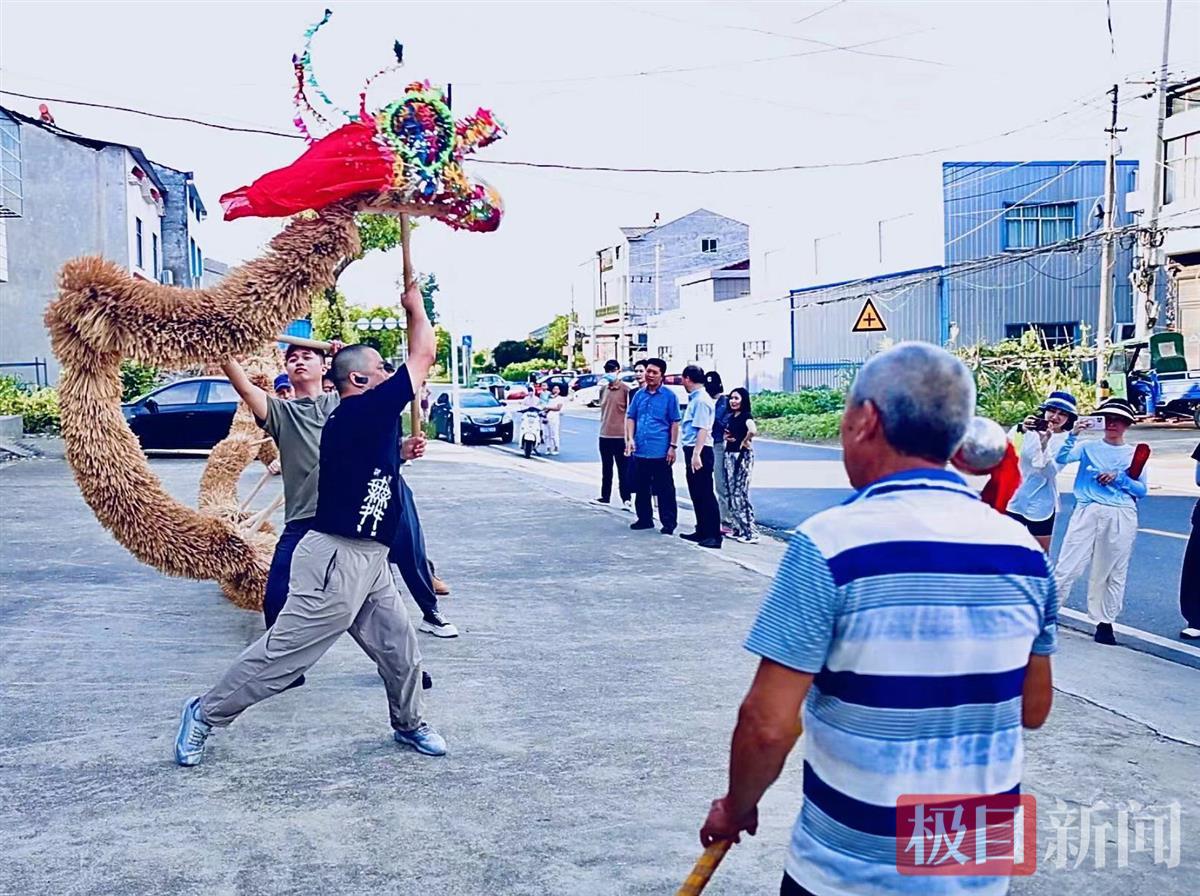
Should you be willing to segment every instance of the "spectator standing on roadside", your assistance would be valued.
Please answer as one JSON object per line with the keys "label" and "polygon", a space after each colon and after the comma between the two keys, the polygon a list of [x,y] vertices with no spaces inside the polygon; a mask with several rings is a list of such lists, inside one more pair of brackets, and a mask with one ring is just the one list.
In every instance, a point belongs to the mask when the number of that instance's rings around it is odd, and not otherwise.
{"label": "spectator standing on roadside", "polygon": [[[1045,722],[1052,700],[1050,655],[1056,647],[1057,599],[1045,555],[1024,529],[979,500],[958,474],[945,468],[975,411],[975,388],[966,366],[939,347],[905,342],[868,360],[851,388],[841,426],[844,467],[857,493],[846,503],[810,517],[796,531],[745,645],[762,660],[740,710],[730,752],[728,792],[714,803],[700,834],[703,845],[757,831],[757,804],[781,770],[804,725],[803,803],[794,827],[780,893],[784,896],[891,893],[996,896],[1008,892],[1007,877],[907,876],[897,865],[907,839],[899,832],[897,799],[904,794],[968,794],[1004,798],[1019,789],[1023,770],[1022,726],[1035,729]],[[982,858],[976,811],[967,803],[954,827],[967,864]]]}
{"label": "spectator standing on roadside", "polygon": [[563,396],[559,385],[554,383],[546,394],[545,408],[547,416],[548,454],[555,455],[560,454],[561,421],[563,406]]}
{"label": "spectator standing on roadside", "polygon": [[662,384],[667,367],[662,359],[655,358],[645,361],[645,385],[631,397],[626,417],[626,454],[634,463],[634,484],[637,521],[629,527],[635,530],[654,529],[652,496],[657,499],[663,535],[673,535],[677,524],[677,506],[673,476],[673,467],[679,442],[681,416],[676,394]]}
{"label": "spectator standing on roadside", "polygon": [[[1200,499],[1193,508],[1191,520],[1192,528],[1185,550],[1180,583],[1180,609],[1186,623],[1185,628],[1180,632],[1180,637],[1187,640],[1200,640]],[[1196,485],[1200,487],[1200,443],[1198,443],[1191,456],[1195,463],[1194,477]]]}
{"label": "spectator standing on roadside", "polygon": [[630,486],[632,478],[628,473],[629,463],[625,457],[625,422],[630,396],[630,388],[619,378],[620,362],[610,358],[605,364],[600,390],[600,415],[599,448],[601,463],[601,484],[600,495],[596,503],[608,505],[611,501],[613,478],[613,467],[616,467],[619,494],[624,509],[632,511],[632,490]]}
{"label": "spectator standing on roadside", "polygon": [[1108,645],[1116,644],[1112,624],[1122,611],[1127,574],[1138,526],[1137,500],[1148,494],[1145,471],[1134,479],[1126,473],[1133,459],[1134,448],[1124,442],[1125,433],[1135,420],[1132,406],[1123,399],[1109,398],[1094,412],[1105,419],[1104,439],[1098,442],[1077,443],[1082,424],[1077,423],[1055,457],[1061,467],[1078,461],[1079,466],[1073,488],[1075,504],[1055,567],[1058,593],[1064,601],[1069,598],[1073,585],[1091,561],[1091,572],[1088,584],[1088,610],[1090,619],[1096,623],[1095,642]]}
{"label": "spectator standing on roadside", "polygon": [[1046,553],[1050,552],[1055,519],[1059,504],[1057,478],[1060,467],[1055,458],[1067,438],[1066,431],[1074,426],[1078,416],[1075,398],[1070,392],[1054,391],[1039,409],[1041,416],[1030,415],[1010,433],[1010,439],[1019,442],[1018,455],[1022,483],[1008,503],[1007,514],[1027,528]]}
{"label": "spectator standing on roadside", "polygon": [[683,384],[688,393],[688,404],[681,424],[681,437],[685,458],[685,475],[696,518],[695,532],[681,534],[681,538],[694,542],[705,548],[720,549],[722,541],[720,508],[714,490],[714,475],[715,455],[711,441],[716,406],[705,387],[705,373],[698,365],[687,365],[682,372]]}
{"label": "spectator standing on roadside", "polygon": [[731,515],[728,498],[728,490],[725,471],[725,428],[729,415],[729,406],[728,397],[723,394],[724,387],[720,374],[715,371],[707,371],[705,377],[705,389],[714,402],[714,420],[711,434],[711,438],[714,455],[714,483],[719,509],[720,525],[722,534],[732,534]]}
{"label": "spectator standing on roadside", "polygon": [[295,396],[295,391],[291,383],[287,373],[280,373],[274,380],[273,386],[275,397],[282,401],[291,401]]}
{"label": "spectator standing on roadside", "polygon": [[759,541],[755,525],[755,517],[749,493],[754,461],[752,441],[758,430],[753,418],[750,395],[746,389],[739,387],[732,390],[728,396],[729,415],[727,419],[724,438],[725,445],[724,460],[733,537],[739,542],[753,544]]}

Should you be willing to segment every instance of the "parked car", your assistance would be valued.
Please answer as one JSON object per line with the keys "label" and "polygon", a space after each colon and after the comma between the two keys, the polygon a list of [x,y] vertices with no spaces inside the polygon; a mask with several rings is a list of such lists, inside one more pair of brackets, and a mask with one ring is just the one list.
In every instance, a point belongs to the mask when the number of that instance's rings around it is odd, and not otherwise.
{"label": "parked car", "polygon": [[[588,407],[599,407],[602,390],[605,386],[603,376],[599,374],[585,374],[578,379],[587,381],[581,387],[578,380],[576,384],[576,391],[572,393],[572,400],[583,404]],[[636,375],[631,371],[625,371],[619,375],[621,380],[631,389],[635,389],[637,385]]]}
{"label": "parked car", "polygon": [[663,379],[664,385],[677,395],[681,409],[686,408],[688,401],[688,394],[686,389],[683,384],[683,377],[679,374],[666,374]]}
{"label": "parked car", "polygon": [[475,378],[474,388],[486,390],[499,400],[503,401],[505,399],[507,390],[509,385],[502,377],[497,374],[481,374]]}
{"label": "parked car", "polygon": [[524,400],[528,394],[528,389],[525,383],[510,383],[505,394],[505,400],[512,401]]}
{"label": "parked car", "polygon": [[[514,425],[512,416],[501,402],[489,392],[482,390],[464,390],[459,393],[458,403],[462,414],[461,431],[463,442],[497,440],[507,443],[512,442],[514,437]],[[431,411],[431,420],[435,428],[435,436],[452,442],[454,437],[454,420],[450,393],[442,393]]]}
{"label": "parked car", "polygon": [[122,409],[126,422],[137,437],[142,449],[210,449],[227,436],[240,399],[232,385],[224,377],[199,377],[179,380],[158,388],[132,402],[123,404]]}

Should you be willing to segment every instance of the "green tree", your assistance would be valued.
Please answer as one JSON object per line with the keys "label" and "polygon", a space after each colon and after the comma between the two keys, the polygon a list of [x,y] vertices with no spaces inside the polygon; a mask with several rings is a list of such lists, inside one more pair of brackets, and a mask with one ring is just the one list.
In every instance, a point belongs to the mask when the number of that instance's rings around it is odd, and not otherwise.
{"label": "green tree", "polygon": [[543,341],[543,346],[546,356],[559,355],[564,355],[567,347],[567,341],[573,330],[572,324],[578,324],[576,315],[560,314],[555,317],[549,326],[547,335]]}
{"label": "green tree", "polygon": [[419,277],[418,284],[423,297],[424,308],[431,323],[436,325],[438,318],[435,305],[434,295],[440,288],[435,274],[431,273]]}
{"label": "green tree", "polygon": [[402,236],[399,218],[390,215],[376,214],[360,214],[355,217],[361,246],[359,254],[341,260],[333,271],[333,283],[322,293],[322,303],[314,302],[313,313],[314,336],[318,331],[318,317],[322,320],[321,334],[317,338],[327,339],[336,338],[346,342],[352,341],[353,330],[345,311],[345,300],[337,288],[337,281],[348,266],[372,251],[386,252],[400,245]]}
{"label": "green tree", "polygon": [[[403,340],[404,331],[398,328],[390,330],[385,328],[380,330],[354,331],[357,338],[353,341],[374,346],[384,358],[398,357]],[[361,318],[372,319],[377,317],[385,320],[389,317],[396,317],[396,309],[383,306],[368,308],[357,306],[348,306],[347,311],[350,321],[356,321]]]}
{"label": "green tree", "polygon": [[496,369],[490,358],[490,353],[486,351],[478,351],[473,354],[472,363],[474,369],[476,373],[495,373]]}
{"label": "green tree", "polygon": [[493,350],[493,362],[499,370],[511,364],[524,362],[540,356],[541,350],[541,343],[533,340],[507,340],[499,342]]}
{"label": "green tree", "polygon": [[314,303],[312,311],[313,337],[324,341],[337,340],[349,344],[357,341],[352,321],[356,319],[351,317],[344,294],[335,288],[331,293],[327,290],[322,301]]}
{"label": "green tree", "polygon": [[437,343],[436,355],[437,361],[442,366],[445,371],[449,372],[450,368],[451,334],[447,330],[440,326],[435,326],[435,332]]}

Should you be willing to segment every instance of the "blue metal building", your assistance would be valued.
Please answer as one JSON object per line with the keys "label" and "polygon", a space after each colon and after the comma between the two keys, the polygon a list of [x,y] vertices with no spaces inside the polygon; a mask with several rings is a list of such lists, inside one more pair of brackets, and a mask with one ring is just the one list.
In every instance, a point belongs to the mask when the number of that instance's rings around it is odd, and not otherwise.
{"label": "blue metal building", "polygon": [[[943,165],[944,260],[942,265],[791,291],[793,386],[835,384],[886,341],[919,340],[960,345],[1000,341],[1034,327],[1052,344],[1094,342],[1101,276],[1100,260],[1105,168],[1104,161],[1048,161],[1040,162],[948,162]],[[1121,338],[1133,322],[1129,275],[1133,256],[1133,238],[1120,237],[1113,267],[1115,338]],[[1115,227],[1133,223],[1122,200],[1136,188],[1137,161],[1117,162]],[[888,330],[856,333],[851,330],[869,297]]]}

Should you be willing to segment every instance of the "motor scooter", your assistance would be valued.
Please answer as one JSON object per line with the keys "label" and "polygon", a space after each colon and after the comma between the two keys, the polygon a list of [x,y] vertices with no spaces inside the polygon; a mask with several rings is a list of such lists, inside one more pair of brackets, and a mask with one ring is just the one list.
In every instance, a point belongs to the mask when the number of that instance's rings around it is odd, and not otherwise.
{"label": "motor scooter", "polygon": [[524,408],[521,413],[520,439],[524,456],[528,459],[544,442],[546,429],[548,424],[545,411],[538,408]]}

